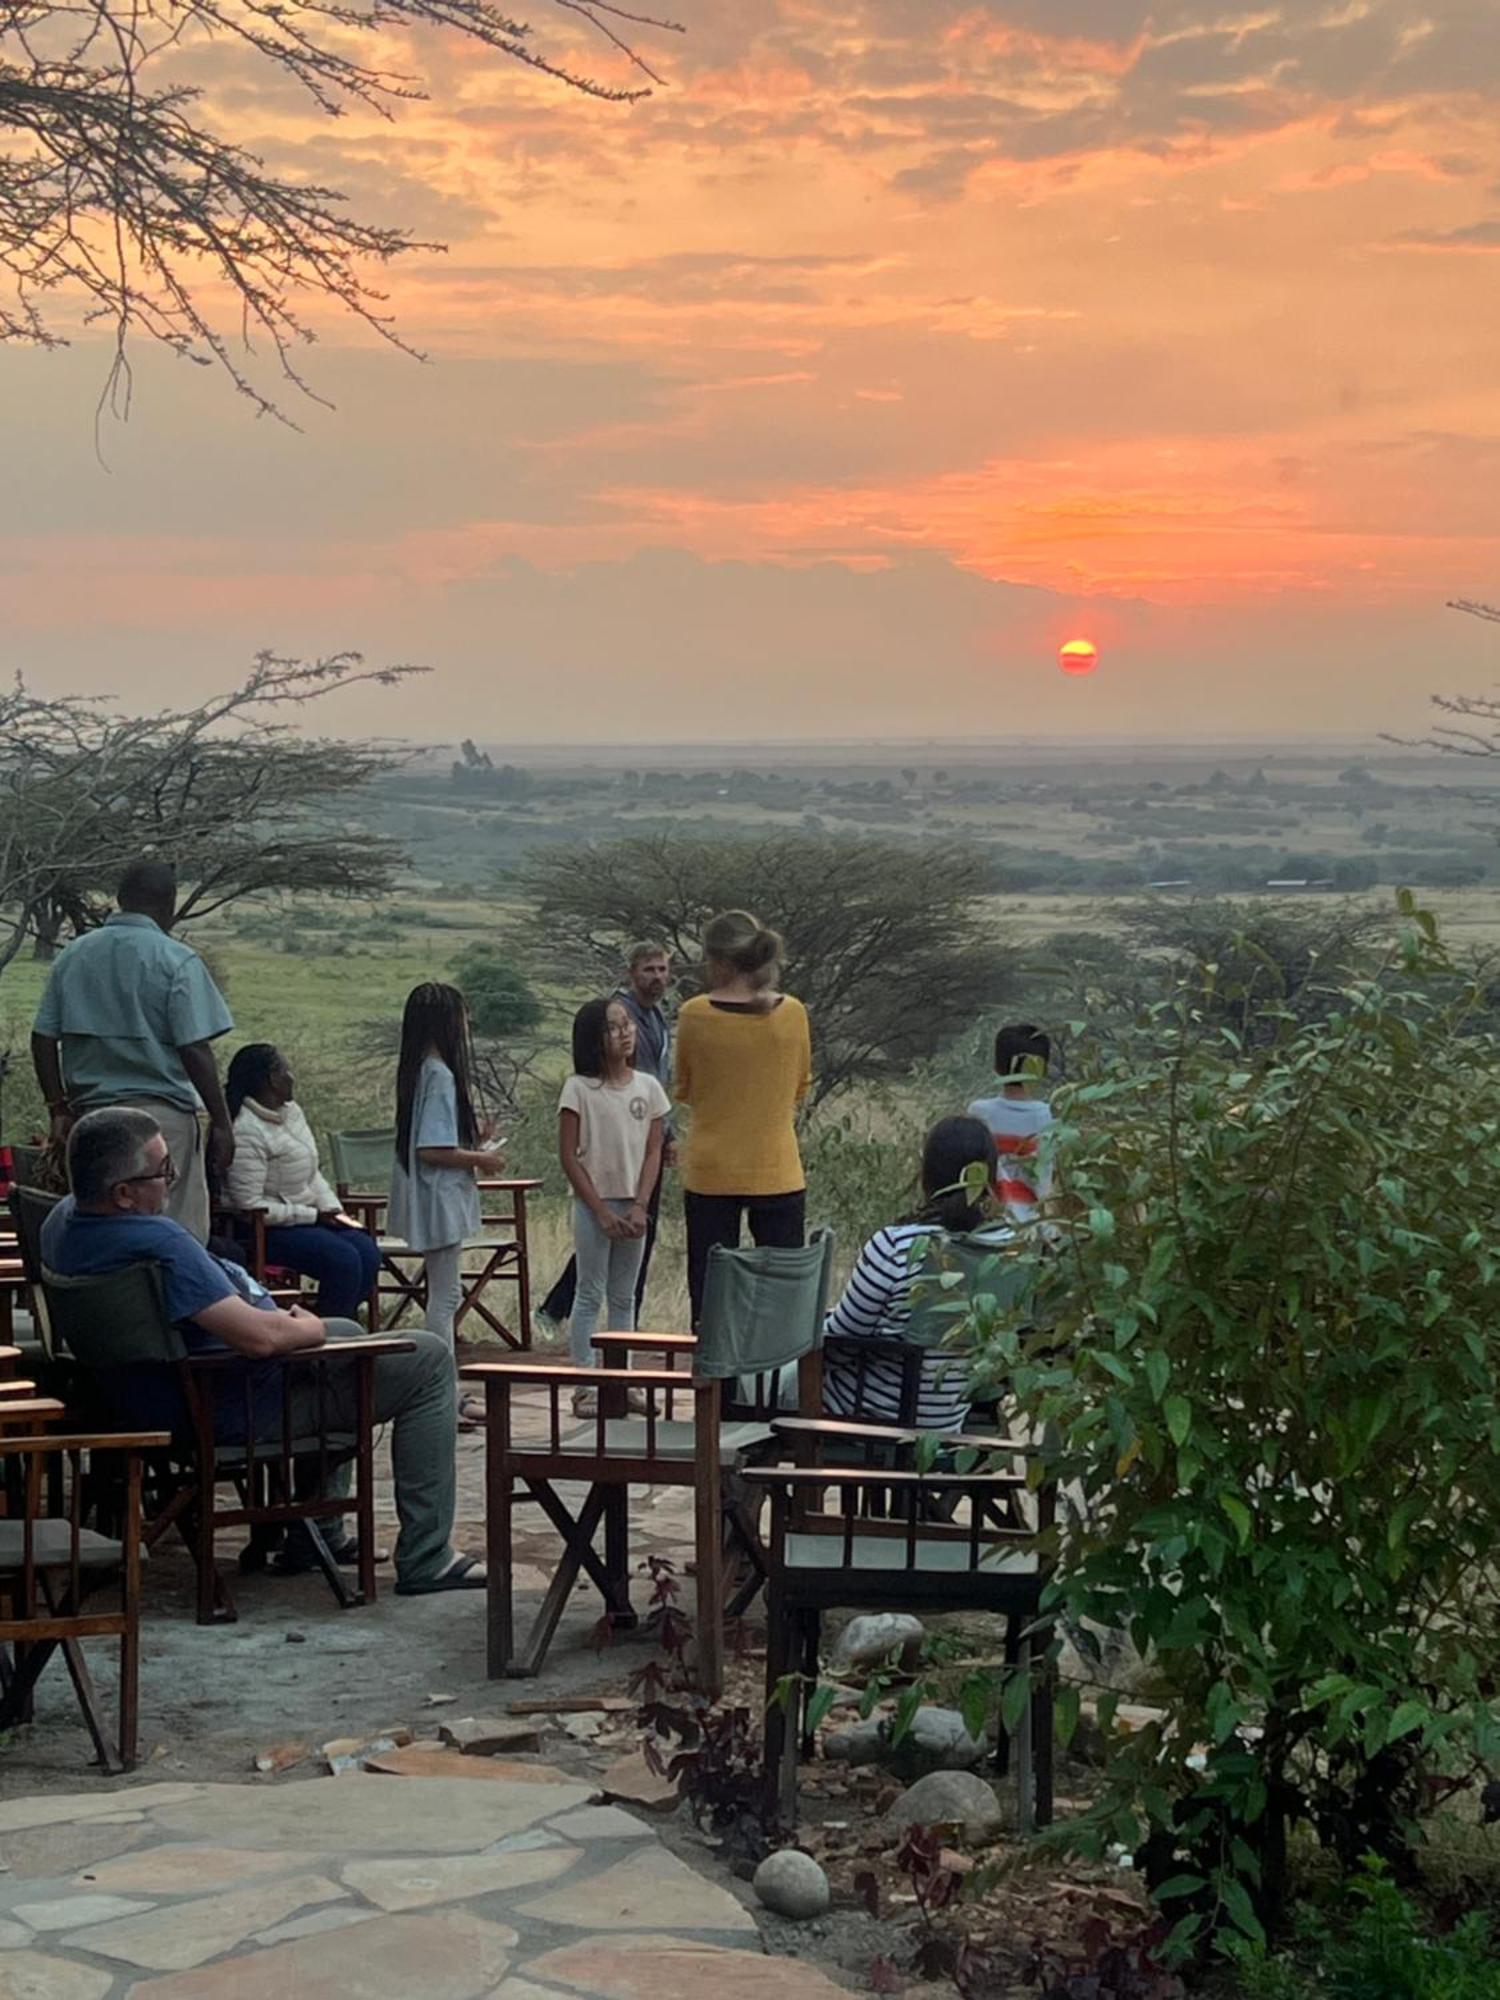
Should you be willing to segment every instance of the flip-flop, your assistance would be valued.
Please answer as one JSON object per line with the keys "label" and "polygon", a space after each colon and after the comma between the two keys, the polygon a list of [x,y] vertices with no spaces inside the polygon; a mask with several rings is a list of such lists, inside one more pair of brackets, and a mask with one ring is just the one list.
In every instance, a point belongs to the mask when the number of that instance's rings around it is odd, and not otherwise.
{"label": "flip-flop", "polygon": [[459,1430],[470,1432],[479,1431],[485,1429],[486,1413],[486,1404],[483,1399],[472,1395],[465,1395],[459,1401],[457,1415],[457,1426]]}
{"label": "flip-flop", "polygon": [[484,1565],[480,1560],[468,1555],[459,1555],[444,1571],[430,1581],[417,1584],[405,1584],[398,1582],[395,1587],[396,1594],[406,1596],[433,1594],[450,1591],[484,1589],[488,1580]]}

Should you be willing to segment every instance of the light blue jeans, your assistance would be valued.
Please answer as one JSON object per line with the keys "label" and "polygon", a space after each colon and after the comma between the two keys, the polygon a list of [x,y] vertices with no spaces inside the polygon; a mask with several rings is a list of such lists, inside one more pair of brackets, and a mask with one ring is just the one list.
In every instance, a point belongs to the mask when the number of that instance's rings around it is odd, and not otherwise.
{"label": "light blue jeans", "polygon": [[[576,1296],[570,1323],[570,1344],[573,1363],[583,1368],[599,1365],[593,1344],[595,1330],[626,1332],[635,1329],[635,1290],[646,1243],[646,1236],[616,1239],[606,1236],[583,1201],[574,1201],[574,1239],[577,1270]],[[612,1200],[605,1204],[618,1214],[624,1214],[632,1204],[628,1200]],[[604,1326],[600,1329],[600,1313],[604,1313]]]}

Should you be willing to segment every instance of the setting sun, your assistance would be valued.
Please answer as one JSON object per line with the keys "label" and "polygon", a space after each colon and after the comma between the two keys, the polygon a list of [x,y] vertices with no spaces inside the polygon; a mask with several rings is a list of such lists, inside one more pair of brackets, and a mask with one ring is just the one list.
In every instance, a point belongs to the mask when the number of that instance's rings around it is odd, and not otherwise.
{"label": "setting sun", "polygon": [[1084,675],[1094,671],[1098,663],[1098,651],[1093,642],[1081,637],[1065,642],[1059,650],[1058,663],[1063,672],[1076,675]]}

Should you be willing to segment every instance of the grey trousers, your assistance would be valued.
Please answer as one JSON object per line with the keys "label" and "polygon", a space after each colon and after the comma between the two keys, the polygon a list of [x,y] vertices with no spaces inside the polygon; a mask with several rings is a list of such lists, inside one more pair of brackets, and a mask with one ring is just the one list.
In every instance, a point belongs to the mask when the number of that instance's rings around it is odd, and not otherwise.
{"label": "grey trousers", "polygon": [[[394,1556],[398,1583],[409,1585],[430,1581],[454,1559],[451,1539],[456,1499],[456,1381],[452,1356],[440,1338],[416,1330],[401,1335],[414,1341],[413,1353],[380,1357],[373,1366],[375,1421],[392,1424],[391,1453],[399,1534]],[[329,1370],[326,1408],[332,1428],[353,1430],[357,1421],[356,1370],[348,1367]],[[309,1384],[293,1392],[293,1416],[317,1424],[317,1390]],[[330,1341],[364,1338],[364,1330],[352,1321],[333,1319],[326,1323]],[[323,1528],[330,1541],[343,1538],[343,1520],[328,1520]],[[337,1475],[336,1491],[347,1494],[351,1472],[346,1464]]]}
{"label": "grey trousers", "polygon": [[186,1229],[199,1243],[206,1243],[210,1229],[210,1209],[203,1127],[197,1113],[159,1100],[137,1100],[138,1107],[153,1116],[160,1127],[176,1171],[176,1179],[166,1192],[165,1214]]}

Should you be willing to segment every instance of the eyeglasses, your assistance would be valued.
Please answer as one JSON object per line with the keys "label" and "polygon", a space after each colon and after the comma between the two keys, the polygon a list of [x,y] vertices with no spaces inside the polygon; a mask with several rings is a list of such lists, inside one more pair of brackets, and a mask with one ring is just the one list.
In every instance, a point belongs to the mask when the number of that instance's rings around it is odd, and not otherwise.
{"label": "eyeglasses", "polygon": [[169,1187],[174,1184],[178,1176],[177,1167],[169,1154],[159,1169],[151,1173],[125,1177],[121,1184],[140,1184],[160,1181]]}
{"label": "eyeglasses", "polygon": [[622,1037],[634,1033],[634,1024],[628,1021],[612,1022],[608,1024],[607,1032],[611,1037]]}

